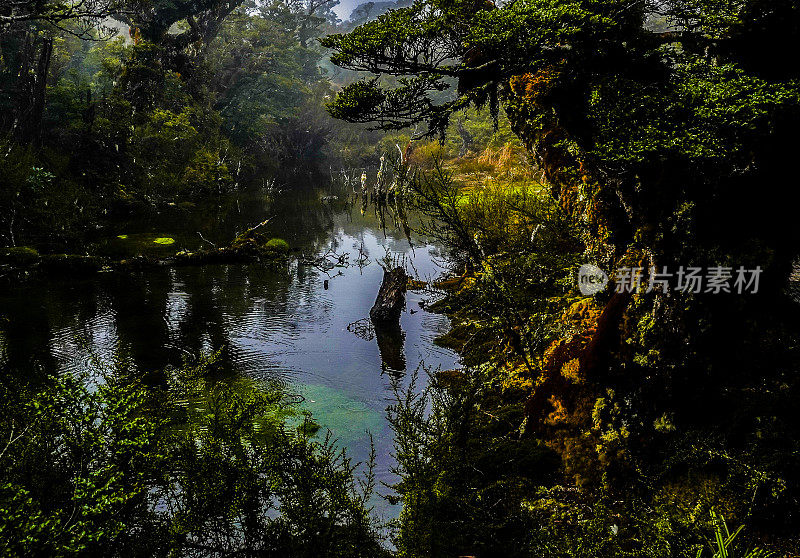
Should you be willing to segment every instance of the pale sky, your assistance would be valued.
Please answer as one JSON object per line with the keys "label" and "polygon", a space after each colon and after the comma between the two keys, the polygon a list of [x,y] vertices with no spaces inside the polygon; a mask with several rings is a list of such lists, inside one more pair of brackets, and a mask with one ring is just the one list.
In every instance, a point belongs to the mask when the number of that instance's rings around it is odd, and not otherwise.
{"label": "pale sky", "polygon": [[369,0],[340,0],[340,4],[333,9],[333,10],[338,16],[341,20],[346,20],[350,15],[353,9],[357,6]]}

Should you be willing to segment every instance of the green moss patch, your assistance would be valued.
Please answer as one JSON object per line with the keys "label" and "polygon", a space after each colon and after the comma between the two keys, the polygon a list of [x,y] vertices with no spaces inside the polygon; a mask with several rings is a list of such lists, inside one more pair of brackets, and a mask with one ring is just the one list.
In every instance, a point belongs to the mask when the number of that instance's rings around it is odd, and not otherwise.
{"label": "green moss patch", "polygon": [[288,252],[289,248],[289,244],[285,240],[278,238],[271,238],[265,245],[265,249],[276,252],[284,253]]}
{"label": "green moss patch", "polygon": [[114,259],[125,259],[140,255],[161,258],[168,257],[174,254],[177,242],[175,237],[166,235],[162,232],[151,233],[124,233],[106,239],[95,246],[94,253]]}
{"label": "green moss patch", "polygon": [[35,263],[39,260],[40,256],[37,250],[31,247],[25,246],[18,247],[9,247],[0,249],[0,262],[16,265],[27,265]]}

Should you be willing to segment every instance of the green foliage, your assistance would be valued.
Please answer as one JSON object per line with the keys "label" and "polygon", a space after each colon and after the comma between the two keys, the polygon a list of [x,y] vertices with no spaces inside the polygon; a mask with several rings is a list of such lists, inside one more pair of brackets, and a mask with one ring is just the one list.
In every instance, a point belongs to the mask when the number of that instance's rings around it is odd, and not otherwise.
{"label": "green foliage", "polygon": [[395,454],[399,463],[396,471],[401,480],[393,487],[403,507],[395,541],[399,556],[448,556],[454,549],[461,554],[519,557],[612,556],[616,557],[689,558],[735,556],[756,557],[777,556],[767,550],[745,546],[741,527],[730,533],[721,515],[697,502],[682,502],[690,508],[689,518],[675,501],[653,505],[641,500],[639,490],[624,494],[601,491],[588,493],[563,485],[561,458],[543,442],[521,436],[514,428],[523,414],[514,402],[496,391],[490,368],[468,368],[461,371],[432,373],[427,389],[415,391],[416,375],[408,390],[396,390],[396,401],[388,410],[395,437]]}
{"label": "green foliage", "polygon": [[[784,411],[793,381],[776,391],[757,388],[767,378],[783,377],[796,357],[796,334],[774,320],[768,331],[745,330],[735,317],[748,301],[720,301],[730,313],[715,327],[713,336],[740,339],[727,358],[707,348],[714,343],[704,323],[696,334],[680,312],[698,312],[688,301],[668,319],[654,317],[651,303],[655,293],[637,295],[629,307],[624,349],[612,349],[610,358],[624,358],[625,372],[601,378],[585,377],[584,350],[602,324],[598,309],[588,325],[571,325],[565,311],[574,308],[572,275],[581,261],[579,239],[587,234],[539,188],[501,184],[464,189],[458,178],[436,164],[432,172],[417,174],[411,185],[419,209],[438,220],[425,230],[453,251],[466,270],[460,279],[448,280],[449,294],[434,307],[451,315],[454,329],[439,341],[460,351],[468,370],[433,377],[436,393],[426,402],[404,403],[403,420],[395,432],[407,445],[417,436],[426,447],[406,451],[411,455],[432,455],[424,465],[411,459],[398,489],[404,503],[398,547],[409,555],[437,554],[439,548],[458,547],[460,552],[528,556],[680,556],[703,540],[696,528],[698,517],[715,507],[735,519],[752,518],[754,529],[784,532],[777,515],[790,508],[797,435]],[[516,453],[505,445],[509,439],[541,444],[559,454],[550,473],[521,486],[509,481],[508,469],[493,472],[478,464],[497,459],[506,465],[539,455],[530,446]],[[475,500],[485,487],[497,485],[499,494],[491,513]],[[442,448],[432,440],[448,440],[459,435],[461,447],[480,448],[476,455],[452,454],[454,442]],[[434,523],[426,518],[444,518],[455,508],[467,524],[482,526],[468,533],[460,521]],[[433,406],[431,416],[455,414],[444,433],[421,412]],[[760,354],[769,355],[745,370],[734,365]],[[669,330],[677,325],[692,333],[673,342]],[[543,410],[529,411],[538,392],[547,398]],[[687,358],[683,343],[703,348]],[[472,397],[468,411],[459,397]],[[765,321],[746,321],[748,329]],[[475,469],[460,470],[462,460]],[[570,361],[576,366],[571,375],[566,370]],[[666,366],[673,374],[659,373]]]}
{"label": "green foliage", "polygon": [[36,153],[33,149],[20,146],[11,140],[0,140],[0,147],[5,155],[0,158],[0,235],[4,244],[12,246],[26,241],[39,247],[47,248],[49,244],[41,238],[48,233],[54,236],[65,235],[66,230],[84,223],[85,217],[81,210],[91,202],[84,193],[72,181],[59,178],[64,168],[62,160],[51,153]]}
{"label": "green foliage", "polygon": [[96,362],[92,376],[49,378],[44,386],[4,383],[0,422],[4,443],[0,451],[0,548],[8,556],[145,555],[226,555],[239,552],[289,556],[384,556],[366,505],[372,489],[371,463],[363,483],[353,475],[355,468],[330,438],[314,438],[317,429],[307,416],[292,430],[286,420],[296,413],[277,389],[245,381],[211,380],[212,360],[203,360],[196,365],[166,371],[167,392],[160,392],[133,379],[124,360],[109,367]]}
{"label": "green foliage", "polygon": [[[431,124],[430,133],[444,132],[453,112],[472,104],[482,106],[488,103],[496,116],[497,87],[516,74],[545,67],[563,56],[569,43],[576,60],[583,56],[596,59],[602,53],[595,45],[642,17],[638,9],[618,9],[623,2],[516,2],[499,9],[462,2],[417,1],[410,7],[391,11],[345,35],[332,35],[322,40],[323,45],[334,50],[332,62],[349,69],[411,77],[399,80],[399,87],[383,91],[371,78],[347,86],[331,106],[333,113],[362,121],[375,121],[388,128],[424,122]],[[450,88],[454,83],[453,77],[458,80],[458,96],[440,104],[435,101],[435,93]],[[611,19],[610,14],[617,14],[617,20]]]}
{"label": "green foliage", "polygon": [[[739,555],[733,550],[735,540],[745,526],[741,526],[731,533],[724,518],[713,510],[711,510],[711,517],[713,525],[714,539],[714,545],[712,545],[713,558],[734,558]],[[755,548],[742,553],[743,558],[768,558],[776,554],[759,548]],[[695,558],[702,558],[703,554],[703,550],[699,549]]]}
{"label": "green foliage", "polygon": [[771,121],[783,108],[798,105],[800,93],[796,87],[782,83],[774,83],[746,73],[735,65],[711,66],[693,61],[682,61],[674,66],[674,74],[668,84],[643,83],[615,76],[606,83],[599,83],[592,92],[588,117],[595,125],[597,137],[596,153],[610,164],[619,164],[628,167],[665,156],[675,157],[705,165],[721,164],[747,165],[747,147],[770,133]]}
{"label": "green foliage", "polygon": [[[564,307],[570,286],[569,274],[579,259],[580,244],[576,239],[576,226],[554,202],[543,193],[538,183],[528,182],[511,189],[506,183],[483,186],[466,191],[437,160],[432,171],[418,173],[411,181],[410,188],[414,196],[412,204],[432,220],[422,223],[422,231],[448,248],[454,269],[464,269],[475,278],[468,288],[458,291],[437,306],[441,310],[457,312],[464,325],[457,337],[470,337],[469,347],[455,345],[465,353],[466,362],[484,362],[490,358],[497,358],[499,362],[520,358],[524,361],[542,352],[557,330],[554,316]],[[508,352],[500,349],[504,344],[510,348]]]}
{"label": "green foliage", "polygon": [[0,92],[2,148],[0,206],[0,233],[4,244],[32,243],[46,251],[81,251],[88,222],[103,225],[113,217],[169,203],[222,194],[290,165],[318,164],[333,128],[322,104],[332,91],[320,68],[321,53],[312,40],[335,20],[328,4],[309,6],[296,4],[216,2],[141,2],[116,16],[131,25],[129,41],[121,35],[109,40],[87,41],[82,33],[76,36],[69,25],[60,30],[22,22],[0,27]]}
{"label": "green foliage", "polygon": [[111,379],[93,391],[78,378],[64,378],[40,391],[20,386],[4,386],[2,419],[5,444],[1,460],[3,485],[0,509],[0,544],[7,555],[74,555],[80,553],[110,554],[113,544],[122,550],[132,543],[133,533],[125,534],[126,522],[142,510],[147,498],[145,482],[149,470],[148,453],[154,451],[153,438],[160,421],[148,413],[142,414],[148,397],[140,387]]}
{"label": "green foliage", "polygon": [[[528,492],[535,525],[547,525],[542,540],[556,547],[555,555],[674,556],[686,551],[698,539],[692,525],[712,506],[737,522],[751,517],[754,530],[791,554],[797,552],[796,459],[800,434],[790,409],[797,392],[798,326],[781,308],[795,307],[783,290],[800,246],[793,211],[785,204],[798,144],[795,131],[800,120],[800,65],[782,56],[798,38],[800,15],[795,0],[726,2],[708,0],[645,2],[577,0],[480,3],[445,0],[420,0],[345,34],[323,40],[341,66],[374,74],[344,88],[329,107],[333,115],[390,129],[426,123],[428,135],[443,134],[464,107],[502,104],[514,130],[530,151],[568,223],[574,224],[579,244],[551,251],[503,229],[519,202],[473,203],[458,186],[417,189],[424,210],[445,222],[440,234],[468,270],[441,306],[457,319],[447,343],[464,350],[466,365],[490,364],[485,372],[496,392],[482,398],[481,409],[494,415],[493,398],[507,397],[524,410],[524,420],[507,429],[541,440],[560,455],[565,474],[558,486],[545,486],[551,498]],[[762,266],[764,284],[758,296],[724,296],[640,290],[629,295],[609,291],[568,306],[567,269],[584,254],[611,272],[619,267]],[[553,254],[575,253],[576,259],[560,267]],[[464,173],[485,173],[479,164],[461,164]],[[623,517],[612,537],[608,515]],[[583,317],[569,325],[569,312],[581,310]],[[524,265],[536,261],[541,274]],[[449,179],[434,168],[442,185]]]}
{"label": "green foliage", "polygon": [[255,13],[243,10],[235,12],[226,22],[217,38],[211,43],[205,72],[211,81],[212,88],[218,92],[217,101],[227,134],[238,146],[251,146],[274,131],[280,122],[300,115],[305,105],[313,100],[319,84],[324,84],[316,65],[320,55],[312,49],[299,43],[289,27],[299,15],[287,7],[266,3]]}

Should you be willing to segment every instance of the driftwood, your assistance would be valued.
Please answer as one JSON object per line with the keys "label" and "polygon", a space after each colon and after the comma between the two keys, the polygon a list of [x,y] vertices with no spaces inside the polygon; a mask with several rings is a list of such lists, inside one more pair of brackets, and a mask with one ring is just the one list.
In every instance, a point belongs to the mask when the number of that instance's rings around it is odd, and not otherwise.
{"label": "driftwood", "polygon": [[390,271],[384,270],[383,280],[376,299],[375,303],[370,311],[370,317],[376,328],[380,327],[399,326],[400,315],[405,306],[405,298],[407,282],[407,276],[405,271],[402,267],[398,267]]}

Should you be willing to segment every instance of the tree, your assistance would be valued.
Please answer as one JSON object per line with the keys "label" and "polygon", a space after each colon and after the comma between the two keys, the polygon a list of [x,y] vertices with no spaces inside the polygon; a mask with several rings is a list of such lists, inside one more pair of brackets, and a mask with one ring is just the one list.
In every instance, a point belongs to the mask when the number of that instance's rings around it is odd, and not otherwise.
{"label": "tree", "polygon": [[[161,50],[159,54],[159,64],[166,70],[174,71],[190,80],[194,71],[200,62],[206,47],[215,38],[226,19],[245,1],[243,0],[136,0],[135,8],[126,13],[118,15],[119,19],[131,27],[131,33],[137,43],[141,41],[155,45]],[[169,32],[177,27],[181,30],[177,33]]]}
{"label": "tree", "polygon": [[28,143],[39,139],[41,122],[44,111],[47,82],[53,50],[53,39],[59,35],[71,35],[80,39],[101,40],[111,38],[116,31],[102,24],[106,19],[126,13],[129,8],[129,0],[57,0],[44,2],[36,0],[8,0],[0,9],[0,51],[3,55],[4,63],[0,68],[0,90],[17,102],[7,107],[9,117],[0,119],[0,129],[11,132],[23,142]]}
{"label": "tree", "polygon": [[127,11],[127,0],[59,0],[44,2],[37,0],[6,0],[0,11],[0,31],[16,24],[27,23],[45,23],[72,34],[86,37],[91,36],[91,31],[97,28],[104,19]]}
{"label": "tree", "polygon": [[[617,220],[613,229],[622,245],[633,231],[662,220],[685,201],[684,190],[674,186],[675,179],[697,185],[690,198],[732,197],[717,189],[724,183],[779,179],[796,144],[791,131],[798,120],[798,89],[790,80],[800,75],[794,62],[779,65],[777,54],[800,34],[800,11],[793,0],[766,3],[760,0],[721,3],[704,0],[647,3],[624,0],[598,2],[586,0],[513,2],[502,6],[458,0],[427,0],[386,14],[348,34],[326,37],[321,43],[334,50],[333,62],[349,69],[400,77],[394,88],[375,78],[365,78],[346,87],[329,106],[332,115],[352,122],[373,122],[383,128],[398,128],[423,122],[429,124],[428,134],[442,133],[454,112],[472,104],[503,102],[516,129],[538,157],[552,182],[575,182],[581,175],[602,183],[604,199],[617,208],[605,216]],[[766,223],[771,244],[785,246],[794,231],[775,228],[789,217],[784,213]],[[667,20],[669,31],[655,32],[649,24],[655,17]],[[444,102],[436,100],[442,90],[452,93]],[[784,270],[789,254],[782,254]]]}
{"label": "tree", "polygon": [[[242,4],[244,0],[180,0],[174,1],[157,0],[153,1],[142,1],[122,19],[141,34],[142,39],[157,44],[168,46],[175,50],[182,50],[192,43],[200,41],[207,44],[213,39],[226,17]],[[186,26],[180,33],[168,34],[169,30],[174,24],[185,21]]]}
{"label": "tree", "polygon": [[[571,310],[581,325],[530,360],[537,363],[523,406],[525,436],[540,439],[560,453],[567,482],[580,486],[587,503],[598,503],[601,490],[618,498],[621,506],[637,501],[653,510],[660,496],[673,497],[676,484],[697,499],[702,496],[694,478],[711,476],[712,492],[742,514],[764,518],[757,528],[786,536],[794,527],[796,472],[793,455],[800,442],[800,430],[784,405],[797,382],[780,383],[800,367],[797,326],[784,288],[800,243],[789,198],[800,123],[800,68],[784,56],[800,36],[800,4],[796,0],[676,1],[522,0],[500,3],[464,0],[418,0],[411,7],[393,10],[345,35],[328,36],[321,43],[334,50],[332,61],[346,68],[376,74],[346,86],[328,108],[333,116],[390,130],[425,122],[424,135],[441,135],[456,112],[472,105],[501,106],[543,173],[553,198],[577,226],[587,258],[613,275],[607,291],[581,303],[597,308],[586,316],[577,304]],[[651,268],[724,265],[763,269],[761,288],[757,297],[645,289]],[[640,266],[644,269],[644,289],[615,293],[614,270]],[[522,244],[483,257],[487,265],[501,258],[515,269],[538,253]],[[747,485],[755,487],[755,499],[735,498]],[[490,367],[490,380],[499,383],[504,369]],[[761,428],[764,413],[778,430]],[[560,314],[550,316],[550,324],[565,326]],[[782,394],[766,386],[785,385]]]}

